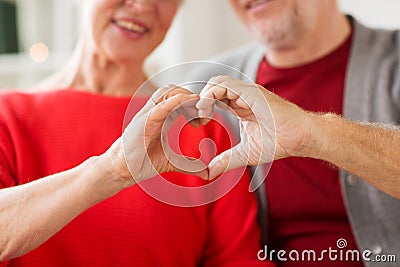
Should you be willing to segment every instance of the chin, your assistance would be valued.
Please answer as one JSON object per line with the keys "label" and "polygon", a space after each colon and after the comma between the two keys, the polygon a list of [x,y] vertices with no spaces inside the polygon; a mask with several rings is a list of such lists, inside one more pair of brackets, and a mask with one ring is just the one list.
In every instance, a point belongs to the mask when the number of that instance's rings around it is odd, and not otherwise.
{"label": "chin", "polygon": [[296,36],[298,36],[299,28],[296,24],[297,20],[292,16],[285,16],[279,17],[275,16],[274,18],[265,19],[252,23],[250,29],[257,40],[267,47],[273,49],[280,48],[284,49],[292,46],[294,41],[296,41]]}

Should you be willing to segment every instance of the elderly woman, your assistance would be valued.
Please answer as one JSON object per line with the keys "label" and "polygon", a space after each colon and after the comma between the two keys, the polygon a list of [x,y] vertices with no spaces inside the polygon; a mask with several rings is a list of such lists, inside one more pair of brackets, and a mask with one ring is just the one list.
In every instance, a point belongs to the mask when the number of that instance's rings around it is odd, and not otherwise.
{"label": "elderly woman", "polygon": [[[179,207],[165,204],[146,194],[136,183],[132,173],[148,178],[139,170],[128,170],[122,147],[121,130],[126,109],[135,90],[147,79],[142,69],[143,61],[162,41],[180,4],[181,0],[147,0],[133,1],[111,0],[82,0],[83,11],[82,30],[74,57],[64,70],[48,79],[45,84],[49,90],[32,94],[6,93],[0,96],[0,189],[0,266],[253,266],[266,265],[257,260],[259,233],[256,223],[256,205],[254,196],[247,191],[248,179],[242,179],[232,191],[214,203],[192,208]],[[177,171],[159,151],[160,126],[170,112],[184,103],[199,98],[181,89],[168,91],[166,87],[157,91],[141,112],[146,113],[155,130],[149,137],[155,146],[147,149],[151,162],[162,162],[156,166],[157,172]],[[215,140],[218,154],[228,148],[222,141],[228,137],[215,123],[200,128],[184,127],[180,145],[185,156],[199,157],[198,144],[204,137]],[[141,135],[134,131],[146,129],[139,119],[131,122],[131,151],[125,151],[129,160],[143,160],[141,142],[134,143]],[[200,178],[176,172],[164,174],[168,180],[199,185],[203,183]],[[134,104],[142,106],[154,91],[144,90]]]}

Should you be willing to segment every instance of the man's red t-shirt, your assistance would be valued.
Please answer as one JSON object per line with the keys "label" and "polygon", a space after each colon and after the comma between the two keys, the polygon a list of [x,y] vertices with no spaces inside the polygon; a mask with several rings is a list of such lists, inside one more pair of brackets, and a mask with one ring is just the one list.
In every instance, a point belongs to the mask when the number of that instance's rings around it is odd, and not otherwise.
{"label": "man's red t-shirt", "polygon": [[[274,162],[267,177],[266,181],[270,223],[269,236],[271,249],[283,249],[289,253],[293,248],[299,251],[312,249],[318,252],[329,248],[338,249],[336,241],[342,238],[348,242],[345,250],[357,249],[347,216],[341,192],[338,169],[325,162],[306,158],[289,158]],[[342,115],[345,78],[351,44],[351,35],[342,45],[328,55],[313,62],[293,68],[277,68],[270,65],[265,59],[261,62],[258,72],[256,82],[277,94],[307,110],[317,112],[331,112]],[[280,262],[279,266],[335,266],[364,266],[361,262],[330,261],[326,254],[323,262],[308,262],[296,261]]]}

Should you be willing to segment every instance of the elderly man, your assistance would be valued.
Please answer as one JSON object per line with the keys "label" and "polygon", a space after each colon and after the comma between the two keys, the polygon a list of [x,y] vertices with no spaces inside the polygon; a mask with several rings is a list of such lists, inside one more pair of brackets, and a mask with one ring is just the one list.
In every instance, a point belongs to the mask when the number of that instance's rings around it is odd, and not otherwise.
{"label": "elderly man", "polygon": [[[399,33],[369,29],[339,11],[336,0],[229,0],[239,18],[261,44],[254,44],[223,55],[215,61],[232,66],[239,70],[259,84],[308,111],[334,113],[357,121],[391,123],[398,123],[400,119]],[[320,253],[330,248],[345,252],[350,250],[371,251],[372,256],[387,254],[400,255],[398,242],[400,235],[400,202],[383,193],[349,173],[317,159],[293,157],[273,162],[266,181],[266,193],[268,205],[268,245],[270,249],[292,251],[314,250]],[[372,261],[332,260],[326,255],[323,266],[382,266]],[[209,69],[196,71],[196,78],[202,77],[206,80],[213,76],[221,74],[232,75],[232,73],[220,73]],[[278,261],[280,266],[305,266],[303,261]],[[307,266],[321,266],[321,262],[306,262]],[[392,263],[385,263],[385,266],[397,266]]]}

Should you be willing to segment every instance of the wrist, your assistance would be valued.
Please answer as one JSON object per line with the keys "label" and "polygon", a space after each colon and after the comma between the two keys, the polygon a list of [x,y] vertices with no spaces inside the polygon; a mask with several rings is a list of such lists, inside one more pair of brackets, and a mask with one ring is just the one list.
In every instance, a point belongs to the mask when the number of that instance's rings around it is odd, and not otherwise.
{"label": "wrist", "polygon": [[121,183],[124,188],[129,187],[135,184],[135,180],[132,176],[128,167],[123,150],[122,145],[122,140],[120,137],[103,155],[99,156],[100,164],[106,171],[111,177]]}
{"label": "wrist", "polygon": [[110,197],[118,193],[122,190],[134,184],[133,178],[127,179],[122,178],[110,165],[109,159],[106,156],[102,155],[101,156],[91,157],[78,167],[78,171],[81,172],[82,177],[88,181],[87,186],[88,190],[93,202],[97,203]]}
{"label": "wrist", "polygon": [[312,122],[312,126],[310,132],[310,140],[308,144],[308,153],[307,157],[324,160],[329,160],[329,156],[331,152],[331,145],[334,141],[335,135],[337,134],[335,130],[339,122],[340,124],[340,117],[337,115],[332,113],[318,114],[314,113],[310,113],[311,118]]}

